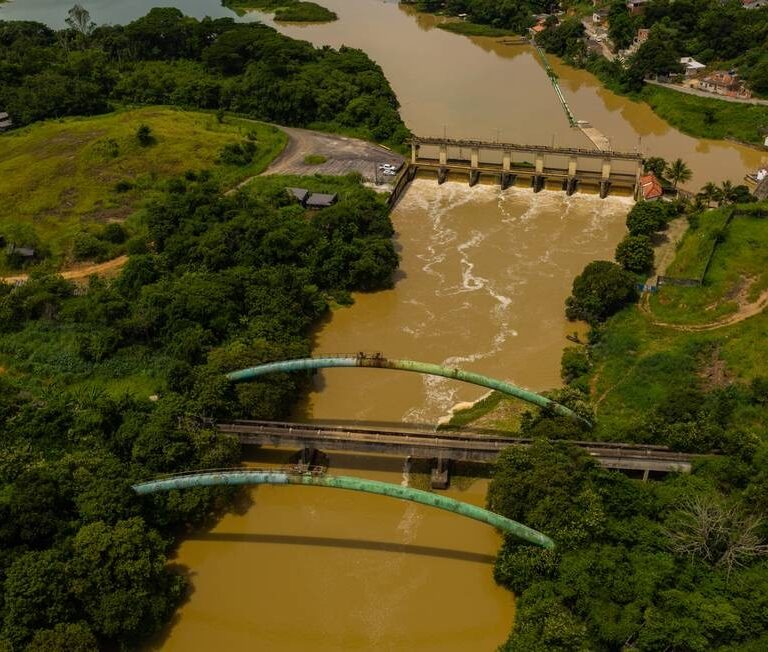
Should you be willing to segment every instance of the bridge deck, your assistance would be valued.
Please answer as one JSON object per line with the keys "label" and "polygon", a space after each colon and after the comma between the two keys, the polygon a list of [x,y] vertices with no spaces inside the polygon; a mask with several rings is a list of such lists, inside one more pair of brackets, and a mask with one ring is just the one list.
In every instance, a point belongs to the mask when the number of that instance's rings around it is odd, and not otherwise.
{"label": "bridge deck", "polygon": [[[216,424],[219,431],[237,435],[242,443],[278,447],[312,447],[329,450],[390,454],[427,458],[444,458],[462,461],[493,462],[503,449],[511,445],[529,445],[533,440],[469,433],[429,432],[413,430],[396,431],[325,424],[309,424],[239,420]],[[665,447],[618,444],[607,442],[568,442],[583,449],[603,466],[610,469],[667,472],[690,472],[693,456],[672,451]]]}
{"label": "bridge deck", "polygon": [[621,152],[609,150],[598,150],[568,147],[554,147],[542,145],[530,145],[472,140],[460,140],[436,137],[415,137],[411,139],[411,145],[420,146],[424,145],[439,146],[520,152],[537,152],[546,154],[585,157],[587,158],[623,160],[637,162],[642,160],[642,154],[635,152]]}

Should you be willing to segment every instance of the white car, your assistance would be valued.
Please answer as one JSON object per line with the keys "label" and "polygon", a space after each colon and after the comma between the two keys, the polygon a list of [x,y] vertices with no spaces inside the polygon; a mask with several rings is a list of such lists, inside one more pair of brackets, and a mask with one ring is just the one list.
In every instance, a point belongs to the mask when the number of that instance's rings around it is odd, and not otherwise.
{"label": "white car", "polygon": [[393,172],[397,169],[394,165],[384,163],[386,164],[382,164],[379,166],[379,170],[384,171],[388,171]]}

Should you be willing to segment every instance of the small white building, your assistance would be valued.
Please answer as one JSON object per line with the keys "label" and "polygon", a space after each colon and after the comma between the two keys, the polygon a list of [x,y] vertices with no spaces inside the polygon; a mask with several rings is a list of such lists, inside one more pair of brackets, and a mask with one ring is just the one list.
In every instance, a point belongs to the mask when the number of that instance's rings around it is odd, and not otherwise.
{"label": "small white building", "polygon": [[701,63],[697,61],[691,57],[683,57],[680,59],[680,63],[684,68],[686,76],[692,76],[706,68],[706,65]]}

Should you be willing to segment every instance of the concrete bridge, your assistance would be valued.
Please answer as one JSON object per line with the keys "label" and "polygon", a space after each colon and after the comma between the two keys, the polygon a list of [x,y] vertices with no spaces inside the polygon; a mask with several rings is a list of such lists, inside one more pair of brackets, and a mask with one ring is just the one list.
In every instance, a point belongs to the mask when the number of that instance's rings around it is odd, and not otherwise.
{"label": "concrete bridge", "polygon": [[[395,429],[315,423],[300,423],[242,420],[215,423],[220,432],[236,435],[242,444],[282,448],[331,450],[421,458],[438,460],[432,475],[433,488],[446,488],[448,483],[449,460],[492,463],[503,449],[511,445],[528,446],[534,440],[468,432],[428,431],[400,427]],[[690,472],[693,455],[675,452],[664,446],[640,445],[605,442],[569,441],[568,443],[584,450],[605,468],[640,473],[647,479],[651,473]]]}
{"label": "concrete bridge", "polygon": [[[642,157],[640,153],[591,150],[587,149],[439,138],[414,137],[411,141],[411,159],[402,174],[406,184],[420,171],[435,172],[439,184],[443,183],[450,173],[460,173],[467,176],[470,186],[479,182],[481,175],[497,179],[503,189],[522,180],[529,182],[535,193],[554,183],[569,195],[588,186],[597,189],[601,198],[606,197],[612,189],[623,189],[638,198],[640,176],[642,169]],[[431,156],[422,155],[425,148],[431,149]]]}

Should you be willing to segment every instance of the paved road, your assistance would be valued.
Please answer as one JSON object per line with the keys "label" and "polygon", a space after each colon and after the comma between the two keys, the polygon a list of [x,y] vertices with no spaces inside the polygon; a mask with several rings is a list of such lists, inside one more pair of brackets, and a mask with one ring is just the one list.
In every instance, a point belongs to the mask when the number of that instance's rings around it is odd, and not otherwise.
{"label": "paved road", "polygon": [[[308,130],[280,126],[289,137],[289,142],[281,154],[269,167],[264,174],[283,174],[310,175],[315,173],[329,175],[343,175],[353,172],[359,172],[367,181],[383,183],[394,180],[394,176],[383,176],[378,170],[379,165],[389,163],[399,168],[404,161],[403,157],[383,147],[363,140]],[[303,161],[307,155],[319,155],[325,157],[326,162],[315,165],[308,164]]]}
{"label": "paved road", "polygon": [[645,83],[686,94],[702,97],[709,99],[720,100],[735,103],[768,106],[768,100],[765,100],[756,98],[746,99],[724,96],[706,92],[700,90],[677,84],[664,83],[653,80],[645,80]]}

